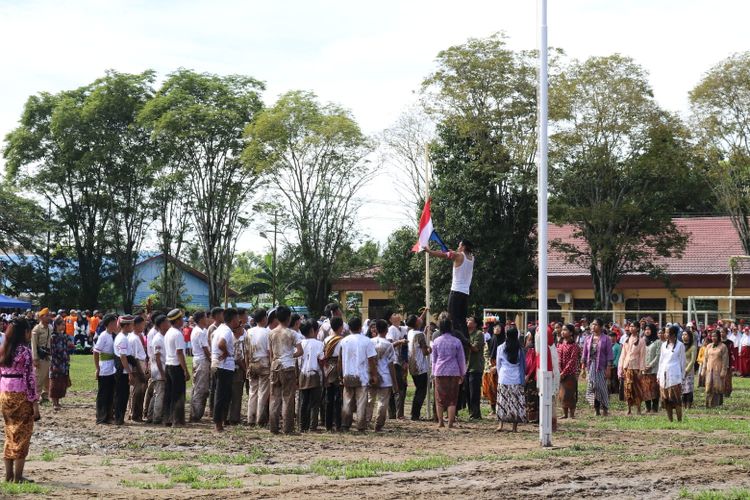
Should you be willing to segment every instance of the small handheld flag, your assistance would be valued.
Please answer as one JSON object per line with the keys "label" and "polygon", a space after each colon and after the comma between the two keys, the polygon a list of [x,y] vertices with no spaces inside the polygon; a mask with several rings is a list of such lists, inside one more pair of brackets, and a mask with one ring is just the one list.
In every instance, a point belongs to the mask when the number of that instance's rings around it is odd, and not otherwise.
{"label": "small handheld flag", "polygon": [[443,251],[448,251],[447,247],[434,229],[431,217],[431,198],[428,198],[425,203],[420,219],[419,223],[418,240],[412,248],[412,252],[419,252],[424,247],[428,246],[429,241],[434,241],[439,245],[440,245]]}

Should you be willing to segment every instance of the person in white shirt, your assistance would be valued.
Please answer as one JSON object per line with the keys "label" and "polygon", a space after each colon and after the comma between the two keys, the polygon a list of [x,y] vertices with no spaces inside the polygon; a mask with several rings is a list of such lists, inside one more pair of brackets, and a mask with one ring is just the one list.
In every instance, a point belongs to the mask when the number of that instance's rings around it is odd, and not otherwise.
{"label": "person in white shirt", "polygon": [[228,421],[229,425],[238,425],[241,421],[242,400],[246,378],[246,369],[244,344],[246,335],[245,325],[248,323],[248,314],[246,309],[242,308],[238,308],[239,324],[233,331],[234,339],[234,350],[233,354],[235,362],[235,368],[232,383],[232,389],[229,408]]}
{"label": "person in white shirt", "polygon": [[[209,351],[212,351],[213,341],[213,332],[224,323],[224,309],[220,307],[215,307],[211,309],[211,324],[207,327],[207,332]],[[214,376],[216,368],[215,362],[212,357],[209,379],[209,389],[208,412],[211,417],[215,403],[216,380]]]}
{"label": "person in white shirt", "polygon": [[[337,317],[342,318],[343,322],[343,314],[340,307],[337,303],[334,302],[327,304],[324,310],[325,319],[319,328],[317,336],[318,340],[325,341],[325,339],[332,335],[332,330],[330,322],[332,318]],[[344,330],[345,334],[349,333],[349,326],[344,322]]]}
{"label": "person in white shirt", "polygon": [[318,325],[315,320],[308,320],[301,323],[300,332],[305,338],[301,343],[303,354],[299,359],[300,363],[299,389],[300,395],[300,428],[301,432],[313,431],[317,430],[322,393],[322,385],[324,350],[324,343],[317,339]]}
{"label": "person in white shirt", "polygon": [[108,424],[112,422],[112,418],[115,387],[115,377],[116,371],[114,359],[115,359],[114,348],[114,335],[117,330],[117,317],[113,314],[107,314],[102,321],[104,330],[99,336],[93,350],[94,353],[93,358],[96,370],[96,376],[98,383],[98,387],[96,401],[96,424]]}
{"label": "person in white shirt", "polygon": [[164,338],[164,342],[166,358],[166,375],[165,392],[166,396],[164,417],[164,425],[180,427],[185,425],[185,411],[186,382],[190,380],[190,374],[187,368],[185,354],[186,344],[181,330],[184,322],[182,311],[178,309],[174,309],[166,316],[171,325]]}
{"label": "person in white shirt", "polygon": [[270,368],[268,336],[270,331],[267,327],[268,317],[266,310],[261,308],[256,310],[253,314],[253,319],[255,326],[248,331],[245,337],[245,351],[247,370],[247,377],[249,381],[249,392],[247,414],[247,421],[250,426],[264,426],[268,423],[270,388]]}
{"label": "person in white shirt", "polygon": [[199,422],[202,418],[205,412],[206,404],[209,393],[210,357],[210,353],[206,328],[209,321],[205,311],[196,311],[193,316],[195,325],[191,333],[191,343],[193,351],[193,385],[191,395],[190,418],[190,422]]}
{"label": "person in white shirt", "polygon": [[163,315],[159,315],[154,318],[154,329],[149,333],[148,346],[150,365],[150,371],[153,390],[153,395],[148,404],[146,414],[148,423],[161,424],[164,420],[165,401],[166,393],[165,387],[166,383],[165,352],[164,336],[171,326],[169,320]]}
{"label": "person in white shirt", "polygon": [[353,413],[356,408],[357,420],[357,429],[361,432],[365,432],[367,425],[366,418],[368,387],[371,383],[374,387],[379,383],[377,367],[377,355],[374,344],[366,336],[361,334],[362,323],[360,318],[356,317],[349,320],[350,334],[340,341],[339,371],[343,378],[342,429],[348,431],[352,425]]}
{"label": "person in white shirt", "polygon": [[459,243],[457,250],[445,252],[432,250],[425,246],[422,250],[431,255],[439,258],[453,261],[452,272],[452,282],[447,307],[455,329],[461,331],[465,337],[468,333],[466,324],[469,296],[475,262],[472,243],[467,239],[462,239]]}
{"label": "person in white shirt", "polygon": [[133,370],[130,364],[130,360],[133,354],[130,349],[128,341],[128,336],[132,331],[134,318],[130,315],[126,315],[119,318],[120,331],[116,336],[114,340],[115,365],[116,369],[115,384],[114,407],[114,421],[115,425],[124,425],[124,421],[127,409],[128,402],[130,395],[130,382],[133,377]]}
{"label": "person in white shirt", "polygon": [[149,376],[145,393],[145,398],[143,410],[143,414],[147,423],[150,423],[149,416],[149,409],[154,392],[154,380],[151,376],[151,364],[153,356],[152,343],[153,336],[155,335],[157,329],[154,323],[156,318],[163,315],[156,313],[149,314],[149,321],[151,327],[146,335],[146,347],[147,363],[146,367]]}
{"label": "person in white shirt", "polygon": [[394,380],[396,380],[397,374],[395,367],[397,363],[397,357],[392,343],[385,338],[388,331],[388,325],[386,321],[381,319],[375,322],[378,336],[370,340],[375,348],[377,358],[378,384],[371,383],[368,389],[368,404],[366,420],[369,424],[371,420],[377,403],[375,431],[380,432],[385,424],[387,407],[390,398]]}
{"label": "person in white shirt", "polygon": [[128,344],[131,355],[133,359],[130,359],[132,369],[131,383],[132,387],[130,399],[130,420],[136,422],[143,422],[143,417],[144,399],[147,383],[147,357],[143,342],[143,333],[145,326],[145,319],[141,316],[135,316],[133,323],[133,331],[128,334]]}
{"label": "person in white shirt", "polygon": [[679,327],[675,325],[669,327],[667,340],[661,344],[661,349],[657,374],[657,379],[659,384],[662,402],[662,406],[666,409],[669,420],[673,422],[673,412],[676,412],[677,420],[682,422],[682,382],[685,369],[686,360],[684,344],[678,340]]}
{"label": "person in white shirt", "polygon": [[412,402],[411,413],[411,421],[417,421],[420,419],[422,406],[426,397],[428,388],[428,379],[429,363],[428,358],[430,351],[425,335],[422,329],[428,310],[426,307],[421,317],[414,315],[410,315],[407,319],[406,324],[409,329],[407,334],[408,348],[408,367],[415,387],[415,391]]}
{"label": "person in white shirt", "polygon": [[394,381],[389,403],[389,417],[392,418],[404,419],[404,413],[407,390],[406,370],[408,361],[408,352],[407,327],[401,325],[402,319],[401,315],[397,313],[392,313],[389,318],[390,324],[385,338],[392,343],[396,354],[397,360],[395,364],[396,376]]}
{"label": "person in white shirt", "polygon": [[212,337],[211,349],[212,363],[216,365],[216,370],[214,376],[216,382],[214,404],[212,416],[217,432],[224,432],[224,422],[227,420],[235,368],[234,347],[234,330],[240,326],[240,319],[237,310],[233,308],[228,308],[223,311],[224,323],[214,330]]}
{"label": "person in white shirt", "polygon": [[289,327],[291,316],[291,310],[285,306],[279,306],[276,310],[276,318],[280,324],[269,333],[269,355],[271,363],[270,383],[271,387],[269,418],[269,431],[274,434],[279,434],[279,422],[283,412],[283,433],[290,434],[294,431],[295,408],[295,398],[298,385],[295,359],[303,354],[300,343],[295,334]]}

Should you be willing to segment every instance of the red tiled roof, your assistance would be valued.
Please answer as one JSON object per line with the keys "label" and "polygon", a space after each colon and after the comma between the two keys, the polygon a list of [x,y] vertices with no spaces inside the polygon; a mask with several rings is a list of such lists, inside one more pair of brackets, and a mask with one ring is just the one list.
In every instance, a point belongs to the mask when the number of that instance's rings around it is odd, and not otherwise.
{"label": "red tiled roof", "polygon": [[[742,245],[729,217],[697,217],[693,218],[674,218],[674,223],[690,237],[682,258],[657,258],[658,263],[666,266],[667,273],[671,275],[688,275],[729,274],[729,260],[730,256],[745,255]],[[563,276],[590,275],[589,271],[576,264],[568,263],[560,251],[550,248],[548,259],[549,276]],[[582,240],[572,238],[573,227],[568,225],[561,226],[550,224],[548,228],[549,241],[560,239],[564,242],[579,245],[586,245]]]}

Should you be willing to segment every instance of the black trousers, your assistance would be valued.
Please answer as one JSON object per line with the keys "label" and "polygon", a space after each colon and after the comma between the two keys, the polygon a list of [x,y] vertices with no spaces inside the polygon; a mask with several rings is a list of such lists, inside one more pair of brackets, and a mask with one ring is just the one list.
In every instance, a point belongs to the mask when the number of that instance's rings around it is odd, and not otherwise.
{"label": "black trousers", "polygon": [[218,368],[214,374],[215,385],[213,414],[212,416],[215,423],[222,423],[227,419],[232,390],[232,384],[235,371]]}
{"label": "black trousers", "polygon": [[300,431],[316,430],[318,425],[318,415],[321,402],[322,387],[316,387],[314,388],[301,390],[299,391],[300,401]]}
{"label": "black trousers", "polygon": [[466,294],[452,290],[449,295],[447,308],[451,318],[454,330],[459,330],[466,336],[468,332],[466,323],[466,319],[468,311],[468,302],[469,296]]}
{"label": "black trousers", "polygon": [[407,386],[406,379],[402,365],[399,363],[394,365],[397,380],[393,381],[392,391],[389,402],[389,417],[391,419],[404,417],[405,401],[406,400]]}
{"label": "black trousers", "polygon": [[419,420],[423,404],[427,394],[428,386],[428,373],[424,373],[419,375],[413,375],[412,378],[415,388],[415,392],[413,397],[411,411],[411,420]]}
{"label": "black trousers", "polygon": [[327,430],[331,430],[335,427],[336,431],[341,429],[342,395],[342,388],[338,385],[328,385],[326,388],[326,408],[325,421]]}
{"label": "black trousers", "polygon": [[120,425],[124,423],[130,392],[129,378],[128,374],[121,371],[118,371],[115,375],[114,398],[114,420],[115,424]]}
{"label": "black trousers", "polygon": [[468,380],[468,406],[471,418],[477,419],[481,419],[481,412],[480,408],[481,402],[482,378],[483,372],[468,372],[467,376]]}
{"label": "black trousers", "polygon": [[108,423],[111,417],[110,414],[112,410],[114,400],[115,384],[115,375],[111,375],[107,376],[98,376],[98,388],[96,400],[96,423],[101,424]]}
{"label": "black trousers", "polygon": [[163,423],[168,424],[184,425],[185,421],[184,407],[185,407],[186,388],[185,373],[180,365],[166,365],[166,371],[164,413]]}

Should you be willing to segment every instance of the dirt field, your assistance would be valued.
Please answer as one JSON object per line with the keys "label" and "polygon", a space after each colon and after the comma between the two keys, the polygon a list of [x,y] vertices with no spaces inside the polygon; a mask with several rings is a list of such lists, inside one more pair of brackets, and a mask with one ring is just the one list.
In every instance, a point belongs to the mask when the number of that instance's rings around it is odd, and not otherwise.
{"label": "dirt field", "polygon": [[737,379],[735,393],[726,406],[719,411],[692,410],[682,424],[669,424],[664,416],[626,417],[618,402],[609,418],[596,418],[581,398],[577,420],[561,420],[552,450],[539,448],[537,426],[521,426],[519,434],[494,433],[495,422],[489,419],[476,423],[462,422],[456,430],[438,430],[433,423],[388,420],[383,434],[314,434],[274,437],[265,431],[236,426],[218,436],[207,422],[179,430],[134,423],[119,427],[94,425],[94,393],[86,387],[68,394],[63,411],[55,414],[48,405],[42,408],[43,417],[35,430],[26,474],[46,489],[36,494],[48,498],[300,498],[312,495],[328,498],[495,498],[499,496],[532,498],[563,497],[677,498],[708,489],[750,488],[750,380]]}

